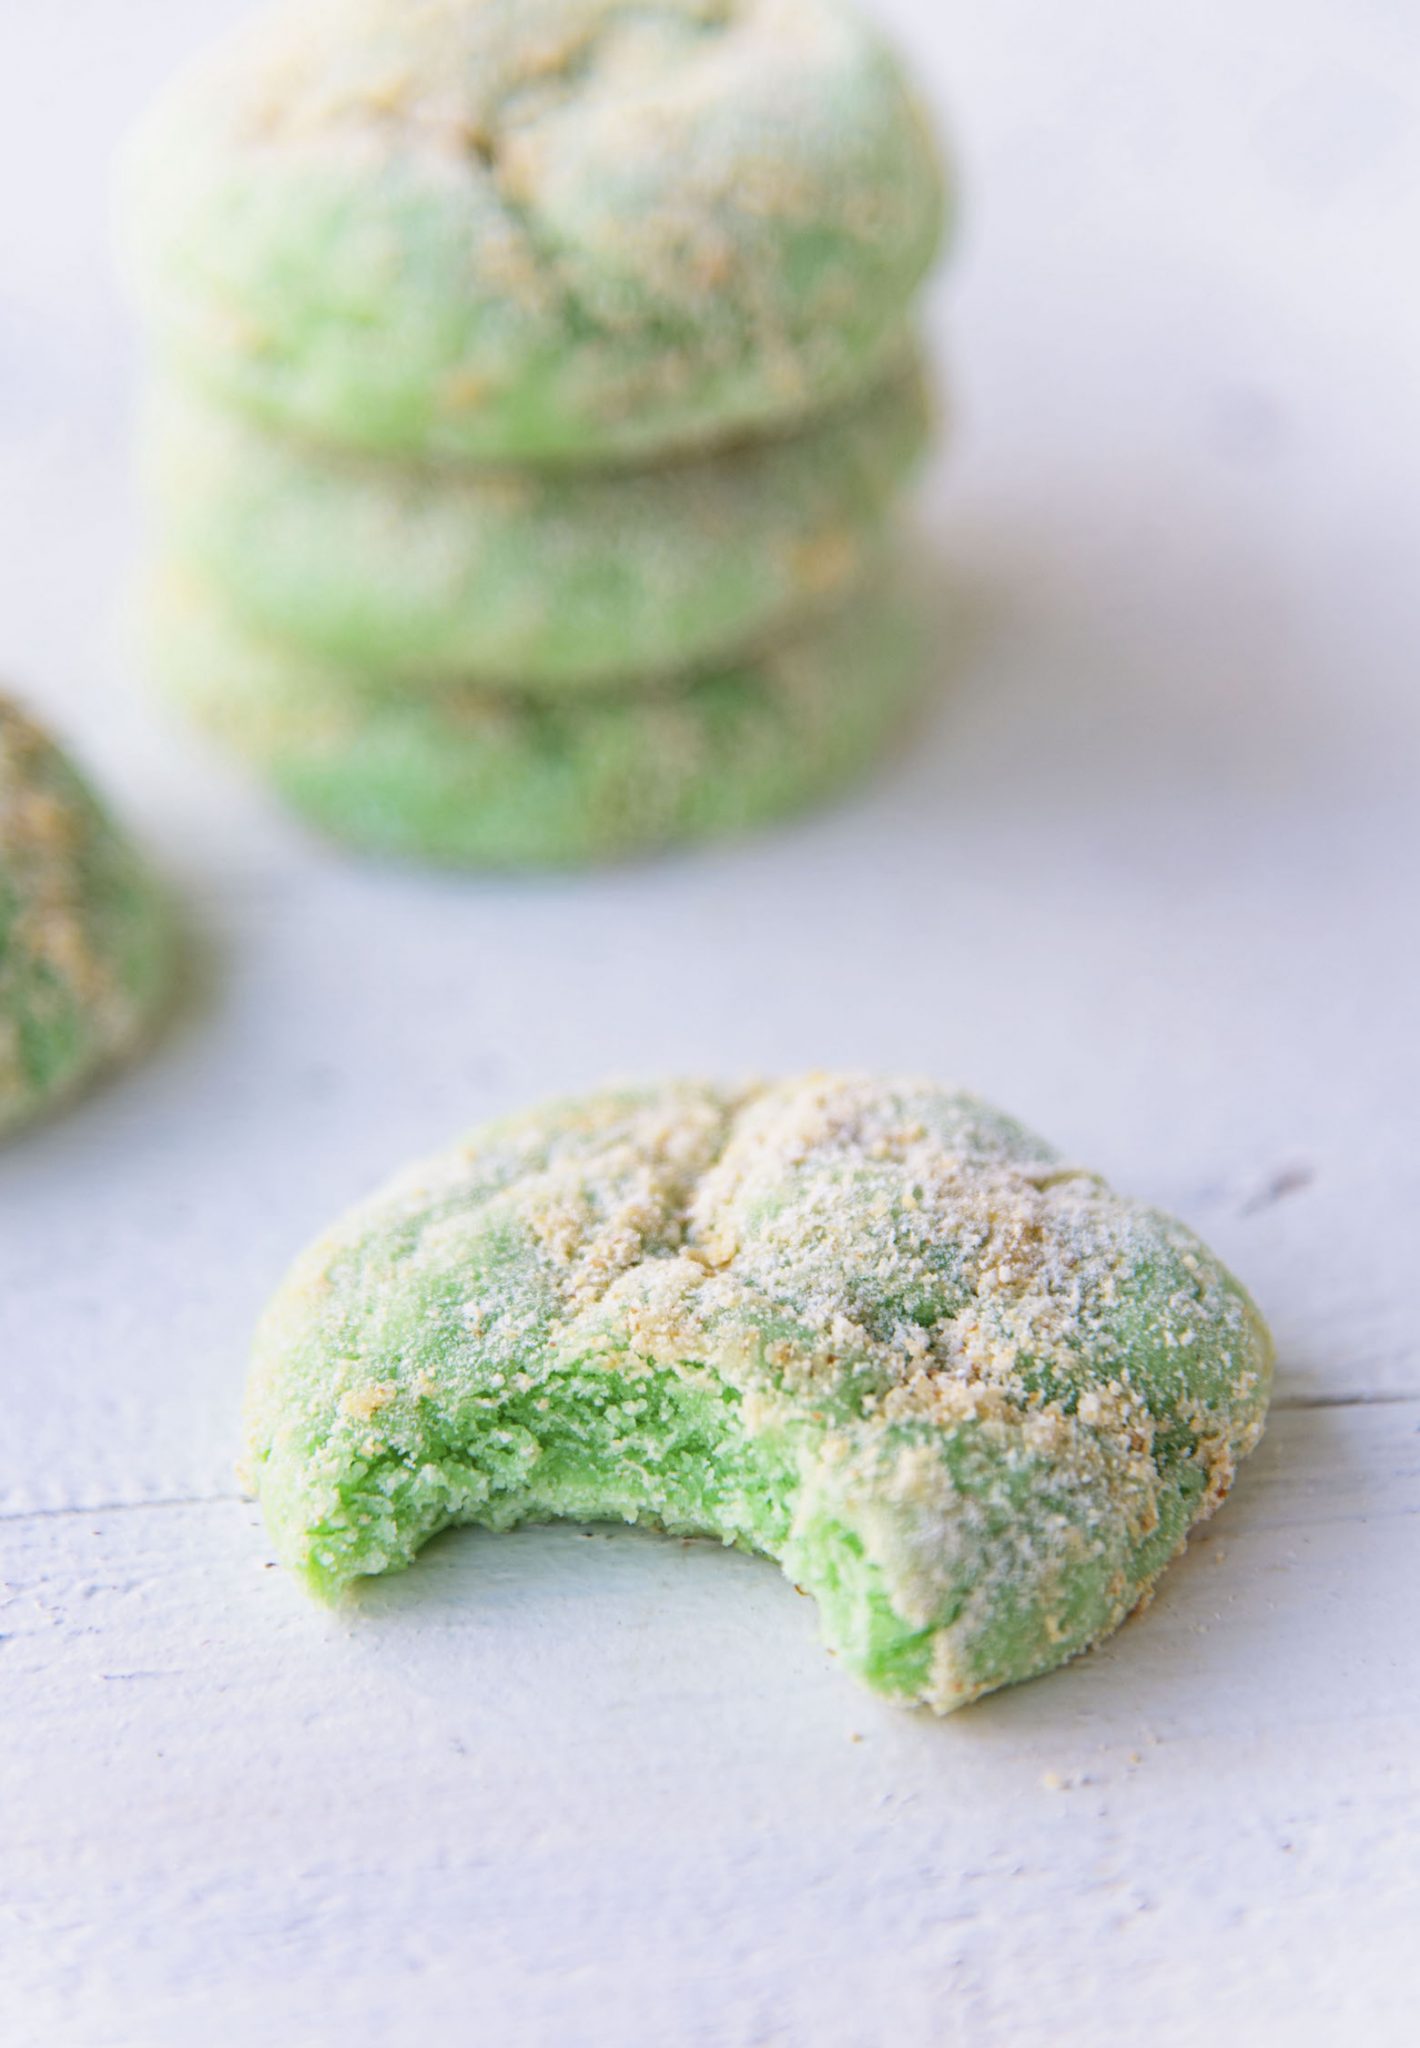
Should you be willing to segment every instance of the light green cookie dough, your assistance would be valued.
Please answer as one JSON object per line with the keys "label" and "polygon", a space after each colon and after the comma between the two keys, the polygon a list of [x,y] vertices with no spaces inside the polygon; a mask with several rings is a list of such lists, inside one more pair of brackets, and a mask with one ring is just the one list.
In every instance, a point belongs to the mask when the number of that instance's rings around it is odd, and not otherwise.
{"label": "light green cookie dough", "polygon": [[54,742],[9,700],[0,696],[0,1135],[69,1096],[103,1067],[131,1050],[150,1028],[168,987],[172,952],[170,915],[161,891],[137,852]]}
{"label": "light green cookie dough", "polygon": [[1272,1377],[1270,1336],[1244,1290],[1182,1224],[1120,1196],[980,1100],[930,1084],[819,1075],[735,1092],[693,1082],[604,1093],[494,1125],[402,1175],[303,1254],[262,1320],[249,1388],[249,1474],[280,1556],[319,1595],[336,1596],[362,1575],[403,1567],[436,1531],[467,1522],[497,1530],[544,1518],[623,1519],[764,1551],[818,1601],[825,1638],[849,1669],[885,1695],[942,1711],[1060,1664],[1113,1630],[1146,1596],[1192,1524],[1214,1510],[1261,1431]]}
{"label": "light green cookie dough", "polygon": [[388,462],[331,454],[268,432],[178,390],[160,391],[150,414],[147,469],[165,551],[206,576],[248,623],[339,661],[410,677],[455,676],[520,692],[554,693],[674,672],[731,656],[773,631],[815,612],[855,585],[884,550],[893,507],[927,445],[930,406],[917,368],[806,430],[672,465],[623,471],[495,471]]}
{"label": "light green cookie dough", "polygon": [[261,769],[288,802],[319,828],[365,849],[442,864],[503,867],[581,864],[744,829],[804,805],[866,769],[923,689],[920,641],[910,613],[894,601],[865,592],[802,633],[747,661],[656,692],[590,694],[554,705],[455,687],[411,689],[324,665],[240,630],[208,592],[176,576],[154,584],[146,623],[150,665],[159,684],[212,732]]}
{"label": "light green cookie dough", "polygon": [[695,445],[805,415],[873,382],[901,350],[911,303],[940,243],[944,203],[939,161],[923,113],[882,35],[843,0],[289,0],[175,84],[133,144],[126,176],[124,242],[140,304],[160,350],[216,390],[277,422],[344,445],[500,461],[600,461]]}

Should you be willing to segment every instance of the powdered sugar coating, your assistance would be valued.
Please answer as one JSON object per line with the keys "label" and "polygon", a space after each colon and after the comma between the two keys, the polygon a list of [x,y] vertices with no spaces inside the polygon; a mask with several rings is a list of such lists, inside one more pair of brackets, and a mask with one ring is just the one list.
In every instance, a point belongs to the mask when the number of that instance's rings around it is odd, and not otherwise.
{"label": "powdered sugar coating", "polygon": [[771,1553],[821,1604],[827,1638],[856,1672],[887,1693],[945,1711],[992,1687],[1049,1668],[1109,1632],[1146,1594],[1194,1520],[1213,1511],[1261,1431],[1270,1384],[1271,1341],[1247,1295],[1184,1226],[1118,1196],[979,1100],[932,1085],[822,1075],[733,1092],[693,1083],[604,1094],[497,1126],[402,1178],[310,1250],[271,1307],[259,1338],[251,1394],[252,1474],[283,1556],[324,1591],[407,1561],[435,1529],[463,1520],[499,1527],[552,1514],[609,1515],[714,1534]]}
{"label": "powdered sugar coating", "polygon": [[280,422],[344,444],[490,460],[603,460],[697,444],[807,413],[869,383],[899,348],[910,304],[941,238],[942,174],[924,117],[881,35],[841,0],[290,0],[176,86],[136,144],[128,180],[128,245],[145,312],[160,346],[211,386]]}

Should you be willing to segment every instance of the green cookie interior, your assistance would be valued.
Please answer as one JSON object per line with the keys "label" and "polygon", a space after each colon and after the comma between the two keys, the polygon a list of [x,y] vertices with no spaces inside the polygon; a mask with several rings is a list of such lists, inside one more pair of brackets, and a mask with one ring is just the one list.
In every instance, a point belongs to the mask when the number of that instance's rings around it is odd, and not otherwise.
{"label": "green cookie interior", "polygon": [[240,618],[328,659],[408,677],[447,676],[524,693],[554,694],[672,673],[722,660],[824,608],[856,584],[884,550],[891,511],[925,450],[930,413],[920,368],[912,366],[860,401],[791,436],[771,437],[697,459],[636,470],[491,470],[358,459],[272,433],[173,384],[157,392],[148,422],[147,467],[165,551],[211,581]]}
{"label": "green cookie interior", "polygon": [[257,1340],[249,1397],[250,1476],[282,1559],[323,1596],[410,1561],[432,1534],[457,1523],[503,1530],[525,1520],[617,1518],[767,1552],[819,1603],[826,1640],[853,1671],[884,1694],[946,1712],[985,1691],[1058,1665],[1114,1628],[1146,1594],[1192,1523],[1213,1510],[1261,1432],[1271,1381],[1271,1340],[1244,1290],[1182,1224],[1117,1196],[980,1100],[928,1084],[812,1076],[735,1093],[693,1083],[609,1092],[496,1125],[406,1173],[308,1250],[268,1309]]}
{"label": "green cookie interior", "polygon": [[942,177],[931,134],[897,60],[874,27],[839,0],[289,0],[175,84],[134,145],[126,177],[125,238],[144,313],[160,349],[203,383],[275,421],[348,446],[499,461],[600,461],[692,446],[808,414],[872,383],[893,358],[943,227]]}
{"label": "green cookie interior", "polygon": [[171,927],[167,906],[143,859],[63,753],[16,705],[0,697],[0,1133],[12,1129],[78,1088],[100,1067],[129,1050],[148,1028],[167,988],[171,963]]}
{"label": "green cookie interior", "polygon": [[920,639],[910,611],[891,598],[867,593],[754,658],[675,685],[542,703],[452,686],[418,688],[322,664],[236,626],[210,592],[176,575],[154,584],[146,624],[151,666],[163,688],[208,729],[259,768],[293,807],[319,828],[364,849],[439,864],[501,867],[576,865],[747,829],[812,801],[864,771],[923,690]]}

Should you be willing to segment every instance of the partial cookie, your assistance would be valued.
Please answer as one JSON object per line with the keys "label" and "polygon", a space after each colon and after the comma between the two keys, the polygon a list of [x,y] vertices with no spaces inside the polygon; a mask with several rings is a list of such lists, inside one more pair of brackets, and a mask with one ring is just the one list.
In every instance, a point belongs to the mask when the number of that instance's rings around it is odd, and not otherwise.
{"label": "partial cookie", "polygon": [[942,173],[923,112],[882,36],[842,0],[289,0],[176,84],[135,143],[126,180],[125,240],[138,293],[157,344],[192,376],[277,423],[354,447],[501,461],[600,461],[698,445],[809,414],[873,383],[901,352],[912,301],[940,243],[944,206]]}
{"label": "partial cookie", "polygon": [[247,622],[338,661],[404,676],[452,676],[539,695],[663,675],[729,657],[826,606],[855,585],[883,551],[893,506],[925,449],[931,416],[921,373],[915,367],[857,403],[792,436],[773,438],[674,465],[624,471],[490,471],[345,458],[272,434],[176,389],[159,392],[150,419],[148,468],[165,550],[206,576]]}
{"label": "partial cookie", "polygon": [[56,745],[11,702],[0,697],[0,1134],[78,1090],[100,1068],[130,1051],[150,1028],[168,987],[172,953],[171,921],[163,895],[134,847]]}
{"label": "partial cookie", "polygon": [[208,591],[168,577],[153,590],[147,634],[151,664],[161,685],[211,731],[260,768],[293,807],[321,829],[370,850],[443,864],[501,866],[579,864],[632,854],[670,843],[739,831],[796,809],[866,770],[922,690],[921,644],[909,613],[894,602],[865,593],[802,634],[747,661],[656,692],[586,695],[554,706],[453,686],[415,690],[305,659],[280,644],[245,634]]}
{"label": "partial cookie", "polygon": [[993,1688],[1057,1666],[1114,1629],[1146,1595],[1192,1524],[1214,1510],[1261,1432],[1272,1378],[1271,1339],[1243,1288],[1180,1222],[1124,1199],[980,1100],[928,1084],[823,1075],[736,1092],[691,1082],[602,1094],[495,1125],[403,1174],[301,1257],[261,1323],[249,1394],[249,1472],[281,1558],[322,1596],[410,1562],[428,1537],[451,1524],[621,1518],[763,1550],[819,1602],[825,1637],[851,1671],[891,1697],[946,1712]]}

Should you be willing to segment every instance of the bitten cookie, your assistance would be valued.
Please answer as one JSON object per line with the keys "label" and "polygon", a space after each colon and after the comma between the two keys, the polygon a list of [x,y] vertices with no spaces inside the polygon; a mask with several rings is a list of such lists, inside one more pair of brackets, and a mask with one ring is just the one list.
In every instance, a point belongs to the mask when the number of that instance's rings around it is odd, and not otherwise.
{"label": "bitten cookie", "polygon": [[0,696],[0,1135],[76,1091],[102,1067],[130,1051],[151,1027],[169,983],[173,941],[167,905],[141,857],[55,743],[13,703]]}
{"label": "bitten cookie", "polygon": [[518,694],[552,695],[667,675],[732,657],[844,596],[884,554],[894,506],[926,448],[931,418],[922,377],[915,367],[809,428],[681,463],[617,471],[485,470],[343,457],[275,434],[169,386],[150,409],[147,469],[165,551],[204,575],[250,625],[335,661],[417,679],[440,675],[490,683]]}
{"label": "bitten cookie", "polygon": [[603,1093],[494,1125],[400,1177],[305,1252],[270,1307],[259,1332],[249,1393],[249,1472],[281,1558],[322,1596],[409,1562],[430,1535],[455,1523],[505,1529],[527,1519],[622,1518],[764,1551],[819,1602],[825,1637],[850,1669],[887,1696],[946,1712],[993,1688],[1052,1668],[1109,1633],[1146,1595],[1193,1523],[1214,1510],[1264,1426],[1272,1343],[1246,1292],[1183,1224],[1126,1199],[978,1099],[926,1083],[816,1075],[736,1092],[692,1082]]}
{"label": "bitten cookie", "polygon": [[910,304],[939,245],[945,203],[939,163],[923,113],[882,36],[844,0],[290,0],[176,84],[135,142],[126,173],[125,242],[137,292],[158,347],[212,389],[278,423],[342,445],[523,463],[643,457],[802,417],[872,383],[902,349]]}
{"label": "bitten cookie", "polygon": [[146,624],[149,666],[160,687],[210,731],[261,770],[293,808],[325,832],[368,850],[443,864],[500,867],[582,864],[746,829],[804,805],[854,777],[884,745],[924,687],[920,639],[910,612],[890,597],[868,593],[758,656],[659,690],[580,695],[554,705],[452,685],[411,690],[367,673],[327,666],[240,629],[208,591],[178,576],[153,585]]}

